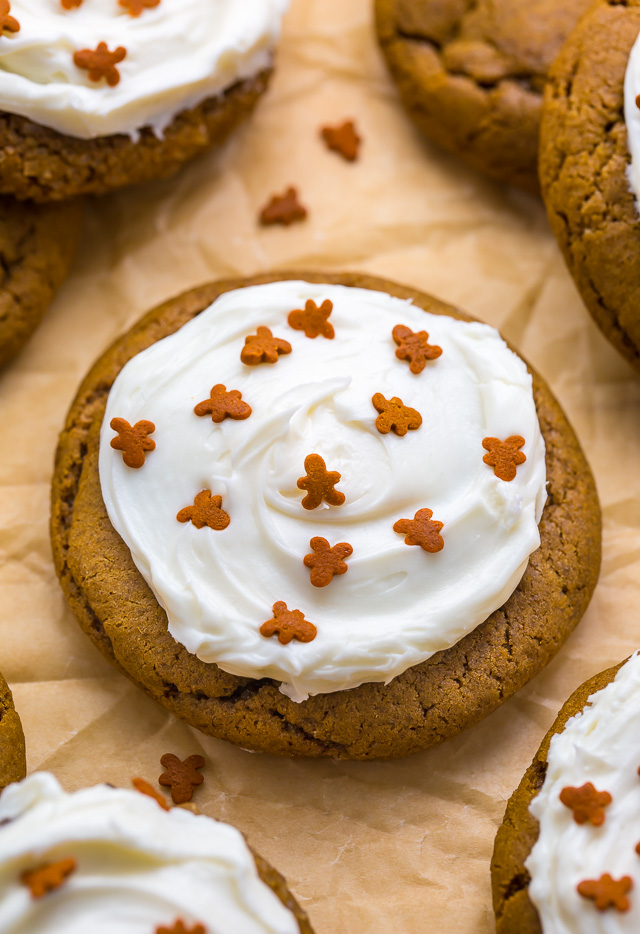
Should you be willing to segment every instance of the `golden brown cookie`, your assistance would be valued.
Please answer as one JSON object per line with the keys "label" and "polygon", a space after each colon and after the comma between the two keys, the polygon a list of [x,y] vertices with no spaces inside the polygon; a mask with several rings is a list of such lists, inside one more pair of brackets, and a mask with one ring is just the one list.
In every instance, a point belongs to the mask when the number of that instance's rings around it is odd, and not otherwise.
{"label": "golden brown cookie", "polygon": [[630,51],[640,32],[640,0],[598,0],[567,41],[552,70],[544,101],[540,155],[540,180],[549,218],[567,263],[590,313],[609,340],[635,367],[640,369],[640,220],[626,175],[629,158],[623,106],[623,84]]}
{"label": "golden brown cookie", "polygon": [[418,126],[434,141],[492,177],[534,192],[538,191],[537,168],[538,137],[542,94],[549,68],[567,36],[592,0],[468,0],[376,0],[377,32],[388,65],[400,91],[401,99]]}
{"label": "golden brown cookie", "polygon": [[596,584],[600,560],[600,514],[594,482],[579,445],[556,400],[541,379],[533,373],[535,399],[546,450],[549,497],[540,525],[542,547],[532,555],[521,584],[503,607],[453,647],[408,670],[385,685],[377,682],[295,703],[279,691],[277,682],[236,677],[198,659],[169,636],[165,615],[133,563],[128,549],[110,524],[102,498],[98,472],[99,436],[107,395],[118,373],[131,357],[192,319],[225,291],[287,278],[373,289],[410,300],[427,311],[468,320],[464,314],[423,293],[383,280],[357,274],[325,275],[294,273],[212,283],[180,296],[149,313],[96,363],[80,388],[60,440],[53,483],[51,532],[56,565],[64,592],[84,631],[107,657],[154,698],[204,732],[233,741],[243,747],[281,754],[361,759],[398,757],[419,751],[452,736],[486,716],[550,661],[582,616]]}
{"label": "golden brown cookie", "polygon": [[14,706],[11,691],[0,674],[0,789],[13,782],[22,780],[26,774],[25,741],[21,723]]}
{"label": "golden brown cookie", "polygon": [[271,72],[270,68],[250,79],[235,84],[224,93],[178,115],[159,138],[149,127],[142,130],[137,141],[124,134],[88,139],[67,136],[15,114],[0,113],[0,192],[13,194],[16,198],[40,201],[58,201],[84,193],[101,194],[127,185],[172,175],[187,161],[213,146],[222,144],[237,125],[248,116],[267,87]]}
{"label": "golden brown cookie", "polygon": [[529,875],[524,864],[538,837],[538,823],[529,811],[529,806],[542,787],[545,778],[549,746],[553,736],[563,731],[568,721],[585,707],[590,696],[608,685],[615,677],[621,664],[598,674],[578,688],[562,708],[556,720],[544,739],[531,765],[508,803],[503,821],[497,833],[491,866],[493,898],[497,934],[543,934],[538,913],[528,896]]}
{"label": "golden brown cookie", "polygon": [[19,352],[41,320],[55,293],[66,277],[73,258],[82,222],[82,207],[80,201],[72,201],[61,205],[43,206],[20,203],[7,196],[0,198],[0,367]]}
{"label": "golden brown cookie", "polygon": [[285,878],[257,853],[252,848],[252,853],[261,879],[274,891],[284,906],[293,913],[298,923],[301,934],[314,934],[308,917],[289,890]]}

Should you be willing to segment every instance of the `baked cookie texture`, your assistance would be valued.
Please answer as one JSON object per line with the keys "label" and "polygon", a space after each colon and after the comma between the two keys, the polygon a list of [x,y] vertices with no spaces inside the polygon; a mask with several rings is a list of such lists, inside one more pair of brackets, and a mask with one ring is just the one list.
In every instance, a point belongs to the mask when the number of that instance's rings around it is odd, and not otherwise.
{"label": "baked cookie texture", "polygon": [[438,144],[494,178],[532,192],[539,191],[537,168],[539,126],[543,90],[551,64],[569,33],[592,0],[467,0],[375,0],[378,39],[405,106],[421,130]]}
{"label": "baked cookie texture", "polygon": [[35,201],[58,201],[82,194],[101,194],[132,184],[173,175],[187,161],[210,148],[223,143],[236,126],[249,116],[260,97],[266,91],[271,73],[270,68],[248,80],[237,83],[220,96],[209,98],[199,105],[178,115],[159,138],[150,128],[144,128],[136,142],[122,134],[91,139],[81,139],[67,136],[15,114],[0,113],[0,192]]}
{"label": "baked cookie texture", "polygon": [[15,709],[11,691],[0,674],[0,789],[13,782],[19,781],[26,776],[25,742],[22,726],[18,715]]}
{"label": "baked cookie texture", "polygon": [[415,290],[380,279],[356,274],[327,275],[296,272],[214,283],[189,292],[153,310],[99,359],[81,386],[60,438],[53,481],[51,531],[56,567],[66,596],[84,631],[112,662],[168,709],[206,733],[235,742],[245,748],[287,755],[363,759],[399,757],[422,750],[454,735],[486,716],[548,663],[583,615],[596,583],[600,561],[600,513],[594,482],[577,440],[560,407],[540,377],[534,374],[534,395],[546,448],[549,497],[540,526],[542,547],[533,554],[520,585],[505,605],[455,646],[404,672],[388,684],[368,683],[346,691],[312,697],[296,704],[278,690],[277,682],[236,677],[191,655],[168,634],[166,616],[132,562],[129,550],[111,526],[103,503],[98,472],[99,433],[107,396],[119,371],[133,355],[174,331],[210,305],[224,291],[288,278],[373,289],[409,300],[428,311],[469,320],[463,313]]}
{"label": "baked cookie texture", "polygon": [[290,910],[295,917],[300,929],[300,934],[314,934],[308,917],[289,890],[285,878],[265,860],[250,847],[261,880],[272,889],[284,906]]}
{"label": "baked cookie texture", "polygon": [[567,722],[585,707],[591,695],[601,690],[613,681],[622,664],[600,673],[580,686],[563,706],[556,720],[547,734],[520,784],[508,802],[503,822],[497,833],[491,865],[493,904],[496,920],[496,934],[543,934],[538,913],[528,896],[529,875],[524,864],[538,838],[539,826],[537,821],[529,812],[529,805],[543,786],[547,765],[547,756],[551,740],[554,735],[563,731]]}
{"label": "baked cookie texture", "polygon": [[623,90],[625,73],[631,49],[640,31],[640,0],[598,0],[567,41],[552,69],[544,100],[540,155],[540,179],[550,222],[586,306],[605,335],[633,366],[640,368],[640,220],[626,174],[629,159]]}
{"label": "baked cookie texture", "polygon": [[73,258],[82,223],[82,206],[80,201],[71,201],[60,205],[42,206],[21,203],[9,197],[0,197],[0,367],[6,363],[19,352],[41,320],[55,293],[66,277]]}

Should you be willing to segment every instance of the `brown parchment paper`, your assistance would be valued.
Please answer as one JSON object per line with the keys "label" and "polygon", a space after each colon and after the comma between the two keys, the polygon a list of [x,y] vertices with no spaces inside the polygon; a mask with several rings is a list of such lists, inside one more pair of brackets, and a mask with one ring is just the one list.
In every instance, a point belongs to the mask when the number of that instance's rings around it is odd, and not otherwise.
{"label": "brown parchment paper", "polygon": [[[400,105],[376,46],[370,0],[293,0],[280,50],[275,81],[250,123],[220,152],[189,166],[178,178],[90,204],[84,242],[73,273],[26,352],[0,376],[0,668],[12,686],[25,729],[30,769],[51,769],[69,790],[100,780],[126,785],[135,774],[156,781],[163,752],[206,755],[206,781],[194,798],[205,813],[236,823],[258,850],[287,876],[291,887],[310,914],[317,934],[414,934],[449,931],[453,934],[486,934],[494,930],[490,905],[489,858],[504,806],[561,704],[581,681],[625,657],[640,644],[640,381],[593,326],[566,272],[538,201],[485,181],[417,136]],[[572,419],[596,474],[604,512],[604,562],[600,583],[588,614],[550,667],[482,724],[445,745],[408,760],[375,764],[286,760],[250,753],[201,735],[171,717],[104,661],[81,633],[64,602],[53,569],[48,538],[49,486],[56,438],[79,381],[98,354],[147,309],[175,293],[213,278],[250,274],[275,268],[363,271],[421,287],[500,328],[546,377]],[[259,229],[255,216],[271,194],[296,183],[310,212],[309,221],[287,229]],[[325,149],[318,137],[319,125],[354,117],[364,139],[361,161],[350,165]]]}

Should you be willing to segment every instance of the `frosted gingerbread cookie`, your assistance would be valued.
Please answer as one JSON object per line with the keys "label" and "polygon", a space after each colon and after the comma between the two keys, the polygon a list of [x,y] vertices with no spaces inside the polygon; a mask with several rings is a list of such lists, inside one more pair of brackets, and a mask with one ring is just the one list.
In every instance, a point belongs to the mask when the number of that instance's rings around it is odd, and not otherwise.
{"label": "frosted gingerbread cookie", "polygon": [[61,437],[53,488],[52,537],[60,583],[83,628],[103,652],[150,694],[201,730],[250,748],[297,755],[369,758],[406,755],[451,736],[488,713],[546,664],[584,613],[598,575],[601,521],[593,481],[576,439],[548,389],[506,345],[496,331],[423,294],[379,279],[345,276],[278,276],[218,283],[188,293],[152,312],[100,359],[82,386]]}
{"label": "frosted gingerbread cookie", "polygon": [[101,785],[66,794],[52,774],[41,772],[7,788],[0,799],[0,929],[5,930],[52,931],[135,934],[232,934],[314,934],[307,918],[289,891],[284,879],[248,847],[241,833],[229,825],[178,807],[170,809],[162,797]]}
{"label": "frosted gingerbread cookie", "polygon": [[35,200],[59,200],[81,193],[102,193],[124,185],[173,174],[186,161],[222,141],[250,112],[267,87],[286,0],[122,0],[1,0],[0,19],[0,191]]}
{"label": "frosted gingerbread cookie", "polygon": [[640,928],[640,656],[636,653],[625,664],[603,672],[581,686],[566,703],[507,807],[504,821],[497,835],[492,864],[493,895],[498,934],[635,934]]}
{"label": "frosted gingerbread cookie", "polygon": [[640,0],[597,0],[567,41],[552,70],[544,101],[540,156],[541,184],[550,222],[586,306],[605,335],[633,366],[640,370],[640,92]]}
{"label": "frosted gingerbread cookie", "polygon": [[14,706],[12,693],[0,674],[0,790],[10,783],[21,780],[26,773],[25,746],[24,734],[20,720]]}

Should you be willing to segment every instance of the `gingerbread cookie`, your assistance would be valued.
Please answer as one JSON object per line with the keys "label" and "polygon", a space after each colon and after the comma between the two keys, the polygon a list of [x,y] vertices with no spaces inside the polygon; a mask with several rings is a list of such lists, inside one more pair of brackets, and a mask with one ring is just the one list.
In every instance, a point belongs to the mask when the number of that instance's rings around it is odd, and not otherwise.
{"label": "gingerbread cookie", "polygon": [[633,366],[640,369],[640,292],[638,285],[640,266],[640,111],[636,102],[640,91],[640,1],[598,0],[569,38],[552,70],[544,101],[540,156],[541,184],[550,222],[586,306],[605,335]]}
{"label": "gingerbread cookie", "polygon": [[[287,754],[365,759],[406,755],[452,736],[490,712],[547,663],[582,616],[596,583],[600,552],[600,516],[593,480],[575,437],[547,387],[504,343],[496,331],[421,293],[376,278],[344,276],[269,276],[214,284],[183,295],[152,312],[98,361],[81,388],[61,438],[53,487],[52,540],[61,585],[83,628],[107,657],[168,708],[202,730],[252,748]],[[118,420],[144,427],[144,438],[155,443],[133,466],[125,464]],[[224,392],[248,417],[214,422],[202,404]],[[296,327],[310,303],[329,312],[333,337]],[[261,331],[275,353],[243,363],[243,351]],[[393,417],[381,426],[377,393],[393,403]]]}
{"label": "gingerbread cookie", "polygon": [[21,780],[26,775],[25,744],[23,730],[18,714],[16,713],[11,692],[7,684],[0,674],[0,789],[13,782]]}
{"label": "gingerbread cookie", "polygon": [[555,934],[562,932],[625,934],[638,931],[640,919],[640,740],[637,726],[640,713],[640,657],[637,653],[625,663],[601,673],[582,685],[565,704],[520,784],[508,803],[503,823],[498,832],[492,862],[493,899],[498,934]]}
{"label": "gingerbread cookie", "polygon": [[74,925],[77,930],[106,931],[116,928],[123,933],[145,930],[152,934],[209,934],[219,931],[250,931],[259,934],[313,934],[307,917],[290,893],[283,877],[249,849],[241,833],[231,826],[179,807],[170,808],[165,798],[100,784],[68,795],[50,773],[39,772],[6,790],[0,801],[0,903],[13,906],[11,921],[27,930],[41,927],[44,914],[51,931]]}
{"label": "gingerbread cookie", "polygon": [[421,130],[434,141],[492,177],[534,192],[538,190],[537,157],[542,93],[550,66],[567,36],[592,0],[455,0],[376,0],[377,32],[382,49],[405,106]]}
{"label": "gingerbread cookie", "polygon": [[82,193],[102,193],[136,182],[172,175],[186,161],[219,143],[248,115],[266,89],[273,65],[273,54],[287,0],[257,0],[240,9],[230,0],[204,5],[196,0],[158,0],[154,2],[108,0],[103,3],[12,0],[7,6],[19,29],[5,27],[0,41],[0,191],[39,201],[58,200]]}
{"label": "gingerbread cookie", "polygon": [[1,197],[0,202],[0,316],[0,366],[6,363],[19,352],[39,323],[58,288],[66,277],[73,258],[82,220],[81,202],[72,201],[62,205],[40,206],[18,202],[9,197]]}

